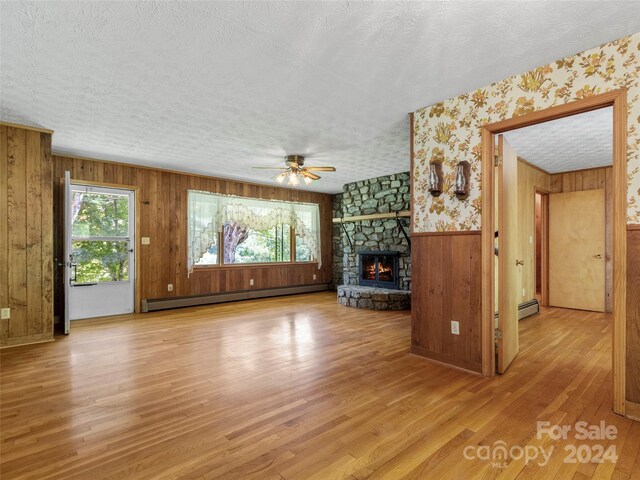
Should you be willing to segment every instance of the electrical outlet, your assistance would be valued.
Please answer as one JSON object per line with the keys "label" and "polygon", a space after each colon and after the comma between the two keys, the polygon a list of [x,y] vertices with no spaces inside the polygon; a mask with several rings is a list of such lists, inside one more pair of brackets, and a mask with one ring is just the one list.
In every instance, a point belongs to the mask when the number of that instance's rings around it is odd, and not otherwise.
{"label": "electrical outlet", "polygon": [[2,308],[1,310],[0,319],[4,320],[9,319],[10,319],[10,308]]}
{"label": "electrical outlet", "polygon": [[461,334],[460,333],[459,328],[459,322],[457,321],[451,321],[451,333],[457,335]]}
{"label": "electrical outlet", "polygon": [[168,284],[167,287],[167,291],[172,292],[174,288],[173,284]]}
{"label": "electrical outlet", "polygon": [[150,245],[150,237],[141,237],[141,244],[144,245]]}
{"label": "electrical outlet", "polygon": [[525,290],[523,287],[522,292],[522,296],[525,297],[525,293],[526,295]]}
{"label": "electrical outlet", "polygon": [[316,280],[317,277],[315,273],[313,276],[313,280]]}
{"label": "electrical outlet", "polygon": [[533,236],[530,235],[529,238],[529,243],[532,244],[533,244]]}
{"label": "electrical outlet", "polygon": [[253,286],[254,284],[254,279],[250,279],[250,286]]}

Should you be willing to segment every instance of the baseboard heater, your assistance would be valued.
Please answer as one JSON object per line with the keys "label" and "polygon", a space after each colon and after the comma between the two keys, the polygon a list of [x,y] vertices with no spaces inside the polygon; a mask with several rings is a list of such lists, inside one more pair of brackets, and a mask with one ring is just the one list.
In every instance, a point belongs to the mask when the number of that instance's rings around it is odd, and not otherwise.
{"label": "baseboard heater", "polygon": [[529,316],[539,313],[540,309],[539,303],[537,299],[535,299],[519,304],[518,309],[518,319],[520,320]]}
{"label": "baseboard heater", "polygon": [[148,312],[160,310],[203,305],[271,297],[325,291],[329,290],[329,284],[315,284],[313,285],[307,285],[266,289],[261,289],[246,291],[229,292],[196,296],[163,298],[157,299],[142,299],[142,312]]}
{"label": "baseboard heater", "polygon": [[[539,313],[540,309],[539,303],[537,299],[533,299],[526,302],[524,302],[518,305],[518,321],[529,316]],[[494,319],[496,323],[496,327],[497,329],[498,313],[497,311],[494,316]]]}

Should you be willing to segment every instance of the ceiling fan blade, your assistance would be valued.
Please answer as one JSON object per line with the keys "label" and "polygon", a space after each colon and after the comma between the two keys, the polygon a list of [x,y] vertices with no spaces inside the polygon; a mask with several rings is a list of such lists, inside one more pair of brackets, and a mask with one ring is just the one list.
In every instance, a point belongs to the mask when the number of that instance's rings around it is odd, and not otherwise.
{"label": "ceiling fan blade", "polygon": [[259,169],[276,170],[287,170],[287,168],[285,167],[263,167],[257,166],[259,167],[250,167],[253,169]]}
{"label": "ceiling fan blade", "polygon": [[316,167],[310,166],[312,167],[306,167],[307,170],[312,171],[318,171],[335,172],[337,168],[333,167],[326,166],[322,167]]}
{"label": "ceiling fan blade", "polygon": [[321,178],[321,177],[315,174],[310,172],[305,169],[300,172],[303,176],[307,177],[313,180],[317,180]]}
{"label": "ceiling fan blade", "polygon": [[317,161],[317,160],[322,159],[329,159],[333,158],[329,154],[322,152],[314,152],[312,153],[307,153],[302,155],[304,155],[306,159],[313,159]]}

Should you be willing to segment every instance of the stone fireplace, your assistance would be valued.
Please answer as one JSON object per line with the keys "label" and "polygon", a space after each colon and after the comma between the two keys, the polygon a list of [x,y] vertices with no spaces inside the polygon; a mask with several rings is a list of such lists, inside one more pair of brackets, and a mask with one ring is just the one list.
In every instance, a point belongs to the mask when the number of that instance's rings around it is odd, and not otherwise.
{"label": "stone fireplace", "polygon": [[[333,259],[334,279],[339,303],[345,306],[378,310],[399,310],[410,309],[411,299],[411,266],[410,245],[403,232],[407,233],[410,227],[408,218],[396,217],[392,214],[410,209],[410,179],[408,171],[387,176],[360,181],[345,185],[342,193],[334,196],[333,209],[334,216],[347,221],[334,224],[333,237]],[[349,217],[373,215],[371,214],[391,214],[389,218],[359,219],[350,223]]]}
{"label": "stone fireplace", "polygon": [[393,289],[398,289],[399,252],[395,251],[359,251],[359,266],[358,285],[365,286]]}
{"label": "stone fireplace", "polygon": [[[341,224],[335,223],[333,227],[333,265],[335,286],[346,285],[356,286],[361,285],[359,281],[360,265],[359,253],[366,250],[370,251],[397,252],[398,276],[395,289],[409,290],[411,281],[411,264],[410,247],[399,227],[400,222],[406,233],[410,232],[409,218],[389,218],[348,222]],[[347,219],[352,216],[397,212],[410,209],[410,174],[406,172],[361,181],[345,185],[342,193],[335,196],[333,204],[333,216]]]}

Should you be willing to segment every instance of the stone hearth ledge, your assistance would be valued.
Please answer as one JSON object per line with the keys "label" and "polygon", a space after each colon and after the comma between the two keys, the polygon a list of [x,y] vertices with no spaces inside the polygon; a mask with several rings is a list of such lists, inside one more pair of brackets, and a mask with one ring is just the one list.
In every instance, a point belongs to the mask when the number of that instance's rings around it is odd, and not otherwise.
{"label": "stone hearth ledge", "polygon": [[365,309],[380,310],[405,310],[410,309],[411,303],[411,292],[407,290],[400,290],[362,286],[348,285],[342,285],[337,287],[337,292],[338,302],[345,306]]}

